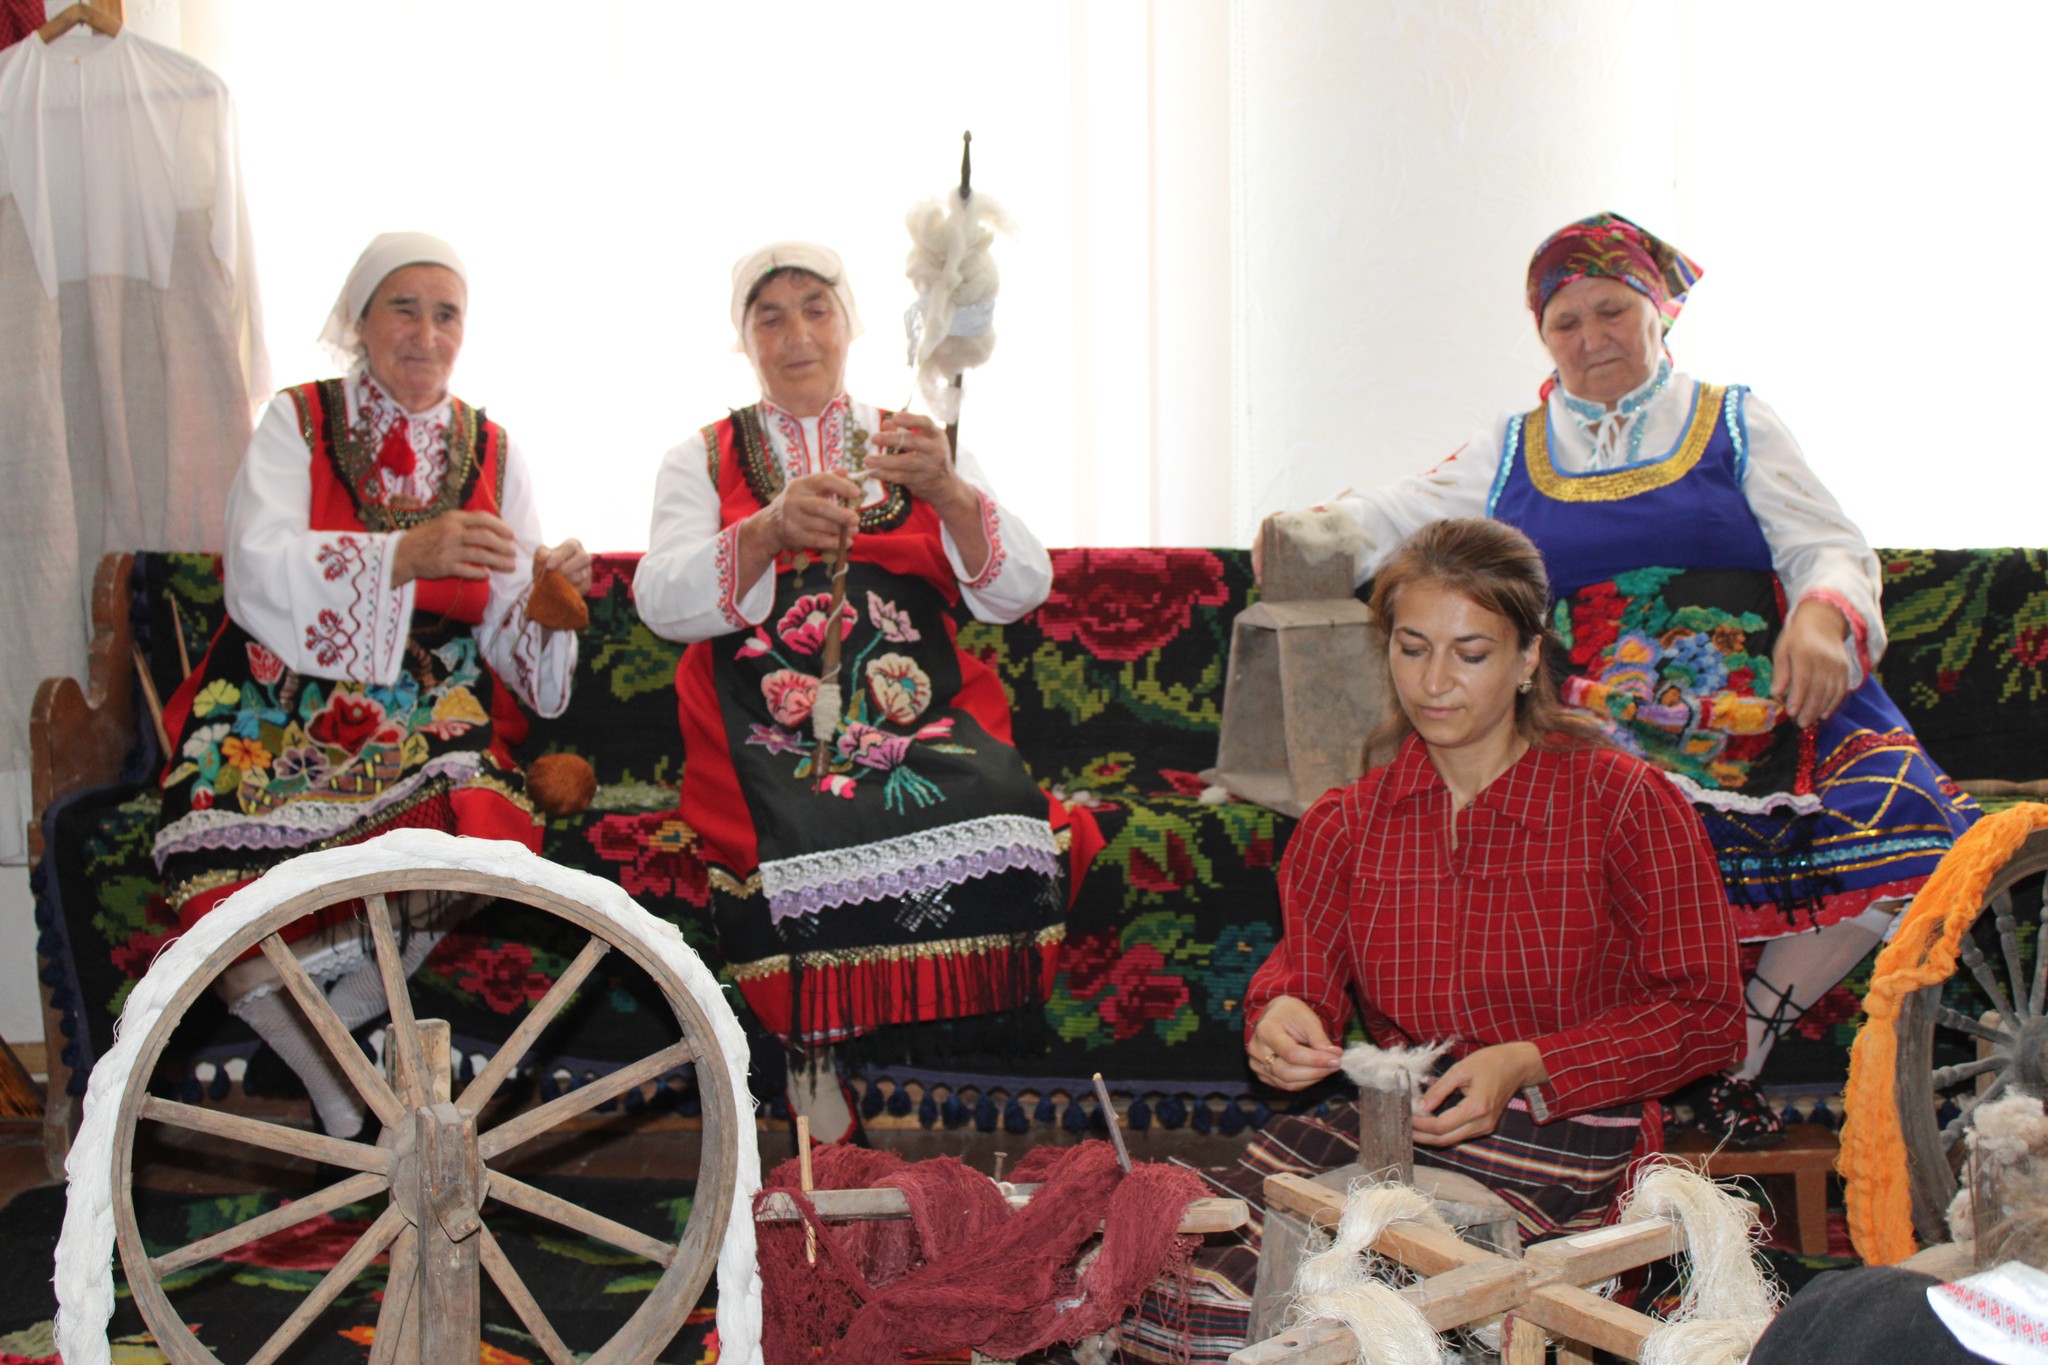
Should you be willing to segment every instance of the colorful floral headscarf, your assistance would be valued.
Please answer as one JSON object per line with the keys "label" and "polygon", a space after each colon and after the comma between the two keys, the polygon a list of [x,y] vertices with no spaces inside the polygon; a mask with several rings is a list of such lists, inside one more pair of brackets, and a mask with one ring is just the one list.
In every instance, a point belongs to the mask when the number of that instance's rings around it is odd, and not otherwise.
{"label": "colorful floral headscarf", "polygon": [[1687,293],[1703,272],[1689,257],[1621,215],[1603,212],[1570,224],[1549,237],[1533,254],[1527,274],[1527,300],[1539,323],[1548,300],[1564,285],[1581,278],[1609,278],[1618,279],[1648,297],[1662,314],[1666,331],[1678,316]]}

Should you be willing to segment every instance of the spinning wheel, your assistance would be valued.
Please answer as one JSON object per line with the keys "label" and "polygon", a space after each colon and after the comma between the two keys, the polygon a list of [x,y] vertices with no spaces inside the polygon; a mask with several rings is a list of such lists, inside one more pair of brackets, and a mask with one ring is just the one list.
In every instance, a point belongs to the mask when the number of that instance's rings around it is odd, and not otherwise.
{"label": "spinning wheel", "polygon": [[[481,1277],[489,1277],[551,1362],[626,1362],[649,1358],[672,1338],[697,1302],[716,1263],[752,1271],[752,1221],[732,1216],[736,1202],[759,1184],[751,1131],[742,1131],[745,1046],[710,974],[672,927],[652,918],[612,884],[546,863],[518,848],[413,831],[293,860],[228,901],[164,955],[130,999],[130,1029],[94,1074],[59,1254],[59,1300],[66,1298],[66,1244],[92,1242],[96,1172],[110,1176],[111,1219],[133,1297],[162,1349],[179,1365],[223,1365],[185,1325],[168,1291],[179,1273],[346,1204],[383,1203],[373,1222],[253,1356],[250,1365],[280,1360],[333,1301],[387,1252],[390,1266],[371,1361],[475,1359],[480,1348]],[[346,1140],[150,1096],[142,1085],[187,1009],[224,969],[253,947],[266,955],[372,1114],[362,1140]],[[451,1088],[445,1025],[417,1019],[401,971],[391,896],[407,891],[453,892],[517,902],[568,922],[589,935],[579,955],[466,1087]],[[694,1175],[695,1195],[685,1228],[673,1242],[655,1238],[530,1185],[503,1170],[504,1159],[523,1144],[625,1092],[694,1064],[703,1103],[702,1159]],[[188,1245],[151,1254],[138,1226],[131,1185],[137,1134],[146,1125],[169,1125],[266,1151],[304,1157],[350,1172],[315,1192]],[[672,1011],[679,1041],[547,1103],[509,1115],[485,1114],[486,1105],[601,960],[616,951],[648,973]],[[605,1342],[565,1343],[507,1257],[492,1226],[509,1209],[534,1215],[659,1265],[659,1278],[627,1323]],[[394,1062],[391,1082],[365,1057],[279,932],[326,906],[361,900],[392,1012],[385,1052]],[[752,1304],[753,1295],[728,1276],[734,1304]]]}
{"label": "spinning wheel", "polygon": [[[1901,1133],[1908,1154],[1914,1233],[1924,1246],[1949,1240],[1944,1213],[1959,1187],[1964,1135],[1979,1104],[2013,1091],[2048,1098],[2048,954],[2041,953],[2042,920],[2035,921],[2032,943],[2022,946],[2012,890],[2017,883],[2048,871],[2048,829],[2037,830],[1992,878],[1975,917],[1991,912],[1999,944],[1995,958],[1987,958],[1973,933],[1965,932],[1958,945],[1958,962],[1990,1003],[1990,1011],[1974,1019],[1943,1002],[1945,982],[1923,986],[1905,999],[1894,1026],[1897,1039],[1896,1096]],[[1937,1068],[1934,1051],[1942,1040],[1974,1043],[1977,1058]],[[1959,1111],[1944,1124],[1937,1118],[1944,1099],[1954,1101]]]}
{"label": "spinning wheel", "polygon": [[[2013,889],[2048,870],[2048,806],[2022,805],[1988,816],[1967,832],[1941,862],[1881,955],[1865,1003],[1867,1018],[1852,1053],[1840,1168],[1846,1180],[1851,1229],[1860,1255],[1878,1265],[1898,1261],[1915,1248],[1949,1241],[1945,1211],[1961,1185],[1966,1135],[1981,1104],[2013,1092],[2048,1098],[2048,956],[2041,951],[2048,910],[2023,915],[2015,909]],[[1974,987],[1981,1000],[1966,1011],[1943,997],[1952,980]],[[1996,950],[1987,956],[1975,933],[1988,910],[1996,933]],[[1974,1056],[1937,1066],[1937,1048],[1951,1055],[1958,1042],[1974,1050]],[[1957,1110],[1944,1124],[1938,1112],[1950,1100]]]}

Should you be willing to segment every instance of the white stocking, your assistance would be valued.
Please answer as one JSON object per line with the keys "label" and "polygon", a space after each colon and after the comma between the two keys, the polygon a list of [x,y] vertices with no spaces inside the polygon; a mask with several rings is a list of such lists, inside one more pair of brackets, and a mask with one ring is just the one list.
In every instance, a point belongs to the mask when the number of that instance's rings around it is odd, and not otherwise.
{"label": "white stocking", "polygon": [[1813,933],[1791,935],[1772,940],[1763,950],[1755,972],[1744,988],[1748,1024],[1746,1057],[1732,1074],[1742,1080],[1755,1080],[1777,1039],[1791,1028],[1798,1018],[1860,962],[1882,938],[1895,917],[1893,906],[1903,909],[1901,902],[1889,901]]}
{"label": "white stocking", "polygon": [[288,995],[279,988],[265,987],[245,994],[230,1005],[230,1012],[245,1022],[304,1083],[324,1130],[334,1137],[353,1138],[363,1129],[365,1110],[351,1083]]}
{"label": "white stocking", "polygon": [[[335,983],[328,991],[328,999],[345,1025],[352,1031],[385,1013],[388,1006],[381,975],[373,955],[370,961]],[[415,931],[408,935],[401,956],[401,975],[409,979],[444,935],[438,932]]]}
{"label": "white stocking", "polygon": [[813,1138],[820,1143],[841,1142],[851,1137],[854,1125],[854,1116],[845,1099],[832,1049],[820,1046],[807,1052],[793,1050],[788,1053],[788,1097],[793,1121],[799,1114],[808,1117]]}

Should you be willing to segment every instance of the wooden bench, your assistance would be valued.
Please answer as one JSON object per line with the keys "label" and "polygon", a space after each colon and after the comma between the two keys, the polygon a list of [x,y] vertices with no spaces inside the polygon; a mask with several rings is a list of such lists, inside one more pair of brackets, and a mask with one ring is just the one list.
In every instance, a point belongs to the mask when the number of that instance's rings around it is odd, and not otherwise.
{"label": "wooden bench", "polygon": [[1789,1177],[1794,1240],[1800,1255],[1824,1255],[1828,1252],[1827,1178],[1835,1169],[1839,1146],[1836,1134],[1820,1124],[1787,1124],[1782,1145],[1760,1149],[1713,1148],[1708,1136],[1694,1129],[1671,1135],[1667,1145],[1668,1153],[1716,1180],[1734,1177],[1753,1178],[1775,1190],[1770,1200],[1775,1216],[1780,1217],[1787,1204],[1780,1196]]}

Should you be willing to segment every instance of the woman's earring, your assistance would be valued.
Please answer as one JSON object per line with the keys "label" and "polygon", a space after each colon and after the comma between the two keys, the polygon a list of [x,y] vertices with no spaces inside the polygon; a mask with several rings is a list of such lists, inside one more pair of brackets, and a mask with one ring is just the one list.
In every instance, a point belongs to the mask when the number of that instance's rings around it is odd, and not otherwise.
{"label": "woman's earring", "polygon": [[1518,686],[1518,692],[1526,694],[1532,691],[1534,684],[1534,680],[1533,676],[1524,679]]}

